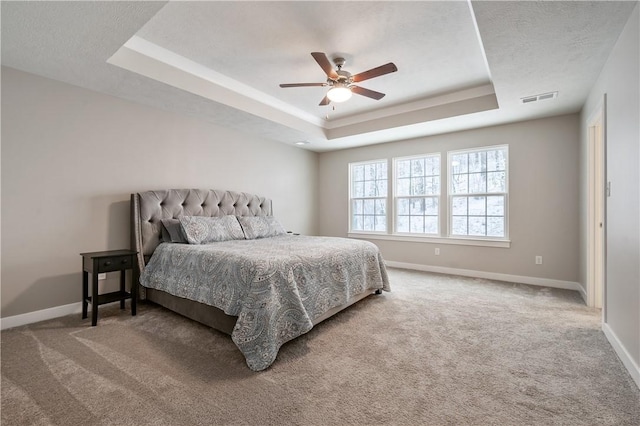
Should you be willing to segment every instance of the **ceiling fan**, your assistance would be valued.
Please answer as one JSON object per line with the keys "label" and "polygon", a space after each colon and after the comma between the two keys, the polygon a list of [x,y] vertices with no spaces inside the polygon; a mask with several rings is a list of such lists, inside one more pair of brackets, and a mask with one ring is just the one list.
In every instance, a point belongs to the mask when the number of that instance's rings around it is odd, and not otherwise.
{"label": "ceiling fan", "polygon": [[397,71],[396,65],[390,62],[386,64],[354,75],[342,69],[345,63],[345,59],[340,57],[334,58],[335,69],[325,54],[321,52],[311,52],[312,56],[327,75],[327,81],[323,83],[300,83],[280,84],[280,88],[303,87],[323,87],[327,86],[331,87],[319,104],[320,106],[329,105],[330,101],[337,102],[343,102],[349,99],[353,93],[374,99],[379,100],[385,96],[385,94],[357,86],[353,84],[369,79]]}

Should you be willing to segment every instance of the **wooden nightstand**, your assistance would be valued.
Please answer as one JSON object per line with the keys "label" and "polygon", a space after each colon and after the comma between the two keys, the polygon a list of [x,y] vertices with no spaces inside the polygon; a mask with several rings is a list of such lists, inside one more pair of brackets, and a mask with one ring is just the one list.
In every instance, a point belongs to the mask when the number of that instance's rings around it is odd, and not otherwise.
{"label": "wooden nightstand", "polygon": [[[124,309],[126,299],[131,299],[131,312],[134,317],[136,314],[136,307],[138,276],[138,269],[136,263],[136,259],[137,251],[129,250],[113,250],[109,251],[83,253],[79,254],[83,257],[82,319],[87,318],[87,312],[88,304],[91,303],[92,309],[92,326],[97,326],[98,305],[120,301],[120,308]],[[114,271],[120,271],[120,290],[114,292],[98,295],[98,274]],[[127,292],[125,288],[125,276],[128,269],[132,269],[132,276],[131,291]],[[88,295],[88,276],[90,272],[92,275],[92,289],[91,296]]]}

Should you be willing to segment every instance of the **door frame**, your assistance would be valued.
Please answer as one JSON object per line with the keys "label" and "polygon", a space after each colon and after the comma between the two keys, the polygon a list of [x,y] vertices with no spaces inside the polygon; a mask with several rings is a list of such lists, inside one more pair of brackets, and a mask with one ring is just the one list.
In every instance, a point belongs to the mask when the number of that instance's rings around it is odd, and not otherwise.
{"label": "door frame", "polygon": [[606,323],[606,199],[607,195],[606,174],[606,93],[587,122],[587,179],[588,183],[587,198],[587,281],[586,289],[587,297],[587,305],[591,307],[602,308],[602,320]]}

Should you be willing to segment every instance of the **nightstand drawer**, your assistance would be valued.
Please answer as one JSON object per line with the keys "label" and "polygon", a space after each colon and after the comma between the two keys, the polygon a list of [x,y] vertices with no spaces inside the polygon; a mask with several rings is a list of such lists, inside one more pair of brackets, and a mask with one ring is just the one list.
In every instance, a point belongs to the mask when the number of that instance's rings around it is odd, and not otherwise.
{"label": "nightstand drawer", "polygon": [[119,256],[115,257],[107,257],[99,259],[98,265],[98,269],[97,273],[100,273],[128,269],[132,267],[132,256]]}

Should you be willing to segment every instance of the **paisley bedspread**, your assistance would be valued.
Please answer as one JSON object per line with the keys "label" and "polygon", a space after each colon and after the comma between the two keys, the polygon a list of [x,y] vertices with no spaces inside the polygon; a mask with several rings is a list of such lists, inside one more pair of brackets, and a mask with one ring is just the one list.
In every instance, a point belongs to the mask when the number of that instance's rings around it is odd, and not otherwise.
{"label": "paisley bedspread", "polygon": [[283,235],[268,238],[249,240],[236,240],[200,245],[162,243],[155,250],[139,281],[143,286],[164,291],[176,296],[193,300],[219,308],[229,315],[239,316],[232,334],[232,339],[244,355],[248,365],[254,371],[264,370],[273,363],[282,344],[309,331],[313,321],[332,308],[346,303],[351,297],[369,289],[390,290],[386,269],[378,248],[370,242],[343,238]]}

